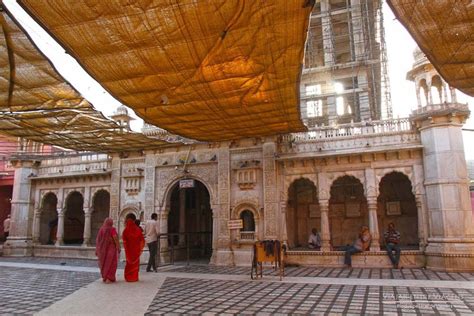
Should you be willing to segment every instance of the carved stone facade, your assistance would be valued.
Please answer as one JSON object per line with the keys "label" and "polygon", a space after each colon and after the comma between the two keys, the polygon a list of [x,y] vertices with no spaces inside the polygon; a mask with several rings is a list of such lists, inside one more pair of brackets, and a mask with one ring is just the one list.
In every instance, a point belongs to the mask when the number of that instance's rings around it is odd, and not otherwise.
{"label": "carved stone facade", "polygon": [[[450,270],[472,270],[474,238],[470,215],[466,173],[462,165],[462,145],[437,144],[443,135],[451,134],[460,129],[460,122],[445,114],[445,110],[435,119],[420,114],[412,119],[420,126],[422,138],[416,128],[376,132],[360,135],[333,135],[341,145],[342,150],[324,149],[327,139],[298,138],[291,141],[287,137],[260,139],[244,139],[230,143],[179,145],[156,151],[150,151],[90,159],[78,159],[89,162],[79,168],[68,167],[66,172],[58,173],[56,169],[63,168],[59,157],[54,164],[55,169],[43,161],[17,161],[12,220],[12,233],[4,248],[6,255],[39,255],[93,257],[94,232],[86,227],[94,227],[94,198],[104,192],[110,196],[108,215],[116,221],[119,230],[123,229],[123,220],[126,214],[135,213],[140,219],[148,219],[153,212],[159,213],[161,233],[167,233],[173,193],[182,179],[192,179],[201,183],[208,193],[212,217],[212,250],[211,263],[222,265],[250,265],[252,240],[277,239],[289,244],[288,261],[292,263],[337,266],[342,265],[342,254],[336,248],[354,239],[360,225],[368,225],[374,239],[370,251],[362,260],[366,266],[389,266],[383,250],[383,233],[389,220],[395,222],[407,247],[401,261],[410,266],[422,266],[426,259],[430,268]],[[65,209],[68,198],[73,192],[83,197],[84,231],[82,245],[65,245]],[[321,251],[308,251],[304,240],[313,226],[321,233],[322,244]],[[51,222],[58,223],[55,245],[45,244],[48,236],[44,231],[48,224],[44,216],[51,216]],[[242,219],[244,215],[253,231],[241,233],[237,230],[228,228],[228,221]],[[449,170],[441,161],[454,160],[459,162],[455,179],[448,174],[434,175],[433,170]],[[447,146],[457,149],[458,156],[447,159],[430,158]],[[392,142],[400,134],[411,142],[395,148]],[[127,180],[133,178],[138,182],[135,190],[131,193]],[[424,135],[433,128],[437,136],[436,140]],[[250,170],[252,175],[243,180],[241,172]],[[299,231],[299,241],[295,243],[295,228]],[[372,144],[352,149],[354,144]],[[354,262],[362,262],[358,256]],[[455,215],[456,221],[449,220]]]}

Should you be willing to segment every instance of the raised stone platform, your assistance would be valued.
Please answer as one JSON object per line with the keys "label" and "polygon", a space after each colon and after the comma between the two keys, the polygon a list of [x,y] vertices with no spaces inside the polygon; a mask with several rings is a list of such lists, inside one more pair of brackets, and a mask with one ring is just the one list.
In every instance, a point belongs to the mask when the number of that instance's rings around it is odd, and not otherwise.
{"label": "raised stone platform", "polygon": [[[309,250],[292,250],[287,251],[286,264],[293,265],[315,266],[328,267],[342,267],[344,264],[344,251],[335,251],[325,252]],[[355,254],[352,257],[352,263],[353,267],[384,268],[391,268],[392,265],[386,252],[384,251],[369,251],[361,253]],[[407,268],[420,268],[425,266],[425,257],[422,251],[416,250],[402,250],[400,261],[400,265]]]}

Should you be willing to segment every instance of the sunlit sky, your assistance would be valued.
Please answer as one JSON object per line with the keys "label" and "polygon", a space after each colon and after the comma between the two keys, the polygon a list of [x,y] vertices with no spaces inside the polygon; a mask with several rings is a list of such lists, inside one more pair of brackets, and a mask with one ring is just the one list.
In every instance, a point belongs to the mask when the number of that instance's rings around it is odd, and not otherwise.
{"label": "sunlit sky", "polygon": [[[72,84],[96,109],[109,116],[116,110],[120,103],[107,93],[96,81],[92,79],[72,57],[66,54],[62,48],[24,12],[14,0],[3,0],[4,3],[46,56],[51,60],[56,68],[64,78]],[[413,52],[416,47],[415,42],[401,24],[395,18],[388,6],[384,3],[385,30],[389,64],[389,74],[391,89],[392,104],[394,117],[407,117],[416,106],[415,83],[406,80],[406,73],[411,69],[413,62]],[[467,146],[474,143],[474,132],[463,131],[467,159],[474,159],[474,146]],[[458,102],[469,103],[470,110],[474,113],[474,98],[465,95],[458,91]],[[132,129],[139,132],[143,123],[130,109],[129,114],[137,118],[132,124]],[[470,129],[474,129],[474,119],[470,118],[464,127]]]}

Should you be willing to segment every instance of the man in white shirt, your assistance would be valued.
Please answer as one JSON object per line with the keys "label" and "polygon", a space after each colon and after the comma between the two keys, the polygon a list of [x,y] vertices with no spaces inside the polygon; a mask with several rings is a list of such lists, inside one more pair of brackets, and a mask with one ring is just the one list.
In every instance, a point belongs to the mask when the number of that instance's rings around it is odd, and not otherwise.
{"label": "man in white shirt", "polygon": [[3,223],[4,237],[6,241],[9,235],[10,225],[10,215],[7,215],[7,217],[4,221]]}
{"label": "man in white shirt", "polygon": [[159,229],[157,219],[157,214],[153,213],[151,216],[151,220],[147,220],[145,224],[145,240],[149,249],[149,259],[146,271],[150,273],[153,268],[153,272],[157,272],[156,265],[156,257],[158,242]]}
{"label": "man in white shirt", "polygon": [[308,240],[308,247],[312,249],[316,249],[319,250],[321,246],[321,239],[319,234],[318,233],[316,228],[313,228]]}

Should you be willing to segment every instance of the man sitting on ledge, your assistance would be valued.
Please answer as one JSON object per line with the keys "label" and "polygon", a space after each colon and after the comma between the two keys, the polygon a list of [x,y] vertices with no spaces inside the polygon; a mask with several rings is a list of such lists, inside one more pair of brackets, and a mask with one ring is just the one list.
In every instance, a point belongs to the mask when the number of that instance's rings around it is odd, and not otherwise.
{"label": "man sitting on ledge", "polygon": [[321,239],[319,234],[316,228],[313,228],[308,240],[308,246],[311,250],[312,249],[320,250],[321,244]]}
{"label": "man sitting on ledge", "polygon": [[[396,229],[395,231],[395,226],[393,222],[388,223],[388,230],[384,233],[384,237],[386,246],[387,253],[395,269],[398,269],[399,267],[400,254],[401,252],[399,244],[400,240],[400,234]],[[395,252],[395,257],[393,254],[394,250]]]}

